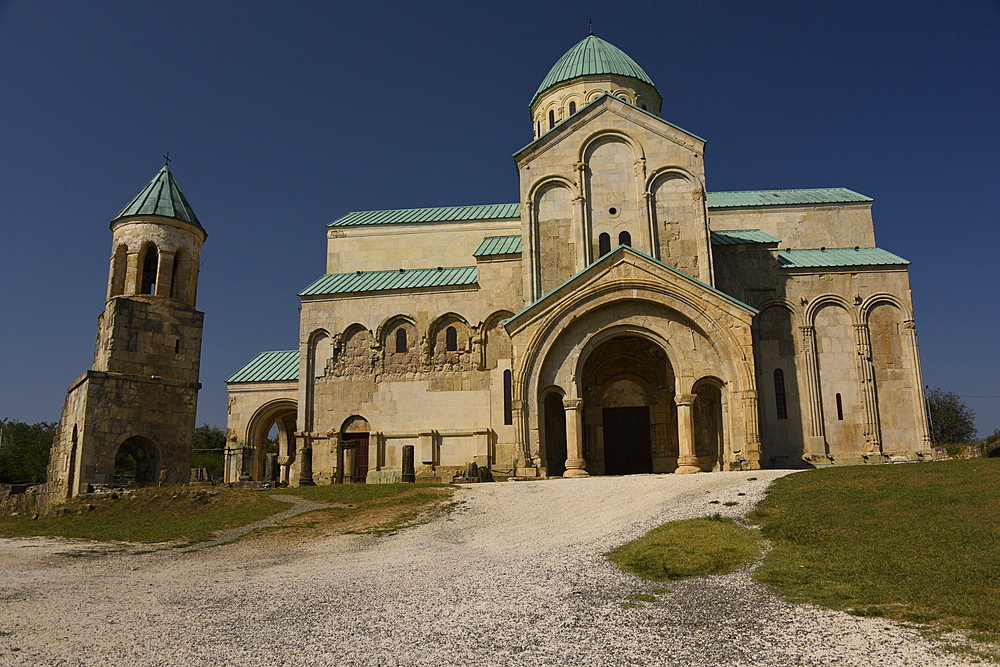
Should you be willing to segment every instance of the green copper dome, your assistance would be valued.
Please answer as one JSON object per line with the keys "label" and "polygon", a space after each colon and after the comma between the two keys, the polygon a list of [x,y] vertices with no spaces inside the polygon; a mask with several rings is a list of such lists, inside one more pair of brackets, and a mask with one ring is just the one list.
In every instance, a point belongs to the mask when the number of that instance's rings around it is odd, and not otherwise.
{"label": "green copper dome", "polygon": [[632,77],[648,84],[655,89],[655,84],[635,61],[617,47],[591,34],[567,51],[555,64],[544,79],[531,100],[532,105],[542,92],[558,84],[579,76],[610,74]]}
{"label": "green copper dome", "polygon": [[112,224],[116,221],[126,217],[142,215],[156,215],[175,219],[189,223],[205,233],[204,229],[166,165],[165,165],[144,188],[111,220]]}

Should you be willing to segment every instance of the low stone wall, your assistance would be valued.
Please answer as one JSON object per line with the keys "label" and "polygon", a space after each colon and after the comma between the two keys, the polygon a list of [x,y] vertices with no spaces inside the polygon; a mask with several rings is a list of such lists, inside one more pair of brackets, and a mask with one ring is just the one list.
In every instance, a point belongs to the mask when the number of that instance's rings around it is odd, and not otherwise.
{"label": "low stone wall", "polygon": [[45,514],[55,503],[51,482],[42,484],[0,484],[0,514],[7,515],[32,513]]}

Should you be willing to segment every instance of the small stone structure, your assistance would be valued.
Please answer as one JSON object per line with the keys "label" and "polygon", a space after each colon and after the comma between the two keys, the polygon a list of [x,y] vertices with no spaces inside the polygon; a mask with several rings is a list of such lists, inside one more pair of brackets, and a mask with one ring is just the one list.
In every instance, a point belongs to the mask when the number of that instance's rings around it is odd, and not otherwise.
{"label": "small stone structure", "polygon": [[137,485],[189,482],[197,399],[203,316],[195,307],[201,246],[207,235],[166,165],[111,222],[113,238],[106,307],[99,319],[93,366],[70,386],[62,411],[59,429],[51,452],[47,487],[53,504],[87,491],[90,486],[114,484],[116,458],[122,453],[133,460]]}

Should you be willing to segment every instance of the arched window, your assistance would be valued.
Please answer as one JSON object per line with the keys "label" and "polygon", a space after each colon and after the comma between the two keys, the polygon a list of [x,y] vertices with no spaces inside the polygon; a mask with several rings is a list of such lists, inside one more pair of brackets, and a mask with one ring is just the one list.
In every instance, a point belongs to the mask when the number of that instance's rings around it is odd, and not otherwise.
{"label": "arched window", "polygon": [[148,245],[143,257],[141,282],[139,294],[154,294],[157,275],[158,263],[158,254],[155,245]]}
{"label": "arched window", "polygon": [[458,349],[457,331],[454,326],[449,326],[446,330],[446,351],[457,351]]}
{"label": "arched window", "polygon": [[605,233],[601,233],[599,236],[599,255],[603,256],[611,251],[611,243],[609,234]]}
{"label": "arched window", "polygon": [[837,393],[835,397],[836,401],[837,415],[838,420],[844,420],[843,412],[842,397],[840,393]]}
{"label": "arched window", "polygon": [[555,123],[555,117],[554,110],[550,110],[548,115],[549,117],[549,128],[550,130],[554,127]]}
{"label": "arched window", "polygon": [[401,327],[395,331],[395,353],[405,353],[407,350],[407,339],[406,330],[402,327]]}
{"label": "arched window", "polygon": [[575,101],[571,101],[569,104],[569,114],[571,115],[575,114],[577,109]]}
{"label": "arched window", "polygon": [[619,245],[631,246],[631,237],[628,231],[622,231],[619,235],[618,239]]}
{"label": "arched window", "polygon": [[509,425],[513,424],[512,397],[512,372],[506,369],[503,374],[503,402],[504,424]]}
{"label": "arched window", "polygon": [[774,374],[774,387],[776,407],[777,419],[782,420],[787,418],[787,412],[785,386],[782,369],[775,369]]}

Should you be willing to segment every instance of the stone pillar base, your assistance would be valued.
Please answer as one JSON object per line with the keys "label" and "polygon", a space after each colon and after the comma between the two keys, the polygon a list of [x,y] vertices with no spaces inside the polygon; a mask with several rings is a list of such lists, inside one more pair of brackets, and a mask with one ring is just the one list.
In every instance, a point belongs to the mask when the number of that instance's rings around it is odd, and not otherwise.
{"label": "stone pillar base", "polygon": [[703,472],[698,464],[698,459],[695,457],[682,456],[678,458],[678,467],[674,472],[677,474],[689,474]]}
{"label": "stone pillar base", "polygon": [[581,458],[575,459],[567,459],[565,465],[566,469],[563,475],[566,478],[589,477],[589,473],[585,470],[586,464],[586,460]]}

